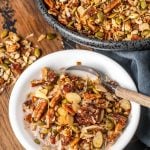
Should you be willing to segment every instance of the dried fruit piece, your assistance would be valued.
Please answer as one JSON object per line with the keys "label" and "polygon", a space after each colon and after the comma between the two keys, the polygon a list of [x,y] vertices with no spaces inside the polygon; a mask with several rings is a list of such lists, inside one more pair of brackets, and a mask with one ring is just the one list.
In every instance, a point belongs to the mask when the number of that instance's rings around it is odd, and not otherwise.
{"label": "dried fruit piece", "polygon": [[75,93],[69,92],[71,93],[67,93],[66,96],[67,101],[71,103],[80,103],[81,99],[81,97],[76,93]]}
{"label": "dried fruit piece", "polygon": [[94,137],[93,140],[93,144],[95,148],[100,148],[102,146],[103,142],[103,135],[101,131],[98,131]]}

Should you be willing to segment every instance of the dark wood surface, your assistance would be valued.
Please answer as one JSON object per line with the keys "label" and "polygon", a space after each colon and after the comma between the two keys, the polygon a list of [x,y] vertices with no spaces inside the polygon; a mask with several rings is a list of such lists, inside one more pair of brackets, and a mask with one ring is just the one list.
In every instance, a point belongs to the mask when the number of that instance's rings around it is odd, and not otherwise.
{"label": "dark wood surface", "polygon": [[[14,31],[15,31],[22,36],[25,37],[33,32],[34,36],[29,40],[33,41],[34,44],[39,46],[42,50],[42,52],[43,56],[49,53],[51,53],[55,51],[61,50],[65,47],[66,48],[78,48],[85,49],[85,47],[63,39],[62,38],[59,33],[53,30],[43,18],[38,9],[34,0],[0,0],[0,31],[4,28],[8,28]],[[0,150],[22,150],[23,148],[18,141],[15,136],[12,130],[9,122],[8,113],[8,109],[9,99],[12,88],[12,87],[6,89],[4,93],[0,96]],[[42,34],[48,33],[49,32],[53,32],[57,33],[57,38],[52,41],[44,40],[40,42],[37,42],[37,38]],[[136,139],[133,141],[137,141]]]}

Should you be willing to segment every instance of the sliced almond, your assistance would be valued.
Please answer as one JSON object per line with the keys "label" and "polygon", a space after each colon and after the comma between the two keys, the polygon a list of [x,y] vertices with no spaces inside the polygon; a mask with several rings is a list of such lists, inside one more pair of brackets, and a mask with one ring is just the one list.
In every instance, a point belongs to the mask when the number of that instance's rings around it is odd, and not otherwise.
{"label": "sliced almond", "polygon": [[101,131],[98,131],[94,137],[93,140],[93,144],[95,148],[100,148],[102,146],[103,142],[103,135]]}
{"label": "sliced almond", "polygon": [[71,93],[67,93],[66,96],[67,101],[71,103],[80,103],[81,99],[81,98],[77,93],[69,92]]}

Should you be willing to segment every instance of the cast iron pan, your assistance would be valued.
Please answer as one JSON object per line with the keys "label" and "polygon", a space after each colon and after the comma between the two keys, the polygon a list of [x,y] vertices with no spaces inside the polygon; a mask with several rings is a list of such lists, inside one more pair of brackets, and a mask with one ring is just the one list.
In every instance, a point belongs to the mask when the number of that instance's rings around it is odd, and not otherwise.
{"label": "cast iron pan", "polygon": [[80,44],[86,45],[96,49],[110,51],[125,51],[150,50],[150,39],[139,40],[133,41],[123,41],[119,42],[111,41],[102,41],[94,38],[90,38],[84,35],[71,30],[59,23],[52,15],[48,14],[48,11],[43,1],[44,0],[36,0],[38,7],[44,17],[50,25],[62,34],[62,35],[70,40],[74,41]]}

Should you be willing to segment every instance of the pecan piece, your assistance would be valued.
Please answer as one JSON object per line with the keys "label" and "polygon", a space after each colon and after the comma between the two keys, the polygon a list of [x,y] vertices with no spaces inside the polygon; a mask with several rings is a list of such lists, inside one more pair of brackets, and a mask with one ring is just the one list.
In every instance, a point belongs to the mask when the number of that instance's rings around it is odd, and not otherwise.
{"label": "pecan piece", "polygon": [[48,67],[47,69],[46,67],[42,69],[42,76],[43,80],[47,81],[51,83],[55,83],[56,82],[58,78],[57,74],[53,71],[48,69]]}
{"label": "pecan piece", "polygon": [[46,121],[45,119],[46,123],[46,127],[49,128],[51,123],[53,122],[54,116],[54,110],[53,109],[49,109],[46,114]]}
{"label": "pecan piece", "polygon": [[31,83],[32,88],[33,87],[38,86],[43,84],[45,82],[42,80],[32,80]]}
{"label": "pecan piece", "polygon": [[57,95],[54,95],[54,96],[51,100],[49,104],[50,107],[55,107],[55,106],[61,99],[61,95],[60,91],[55,94]]}
{"label": "pecan piece", "polygon": [[104,12],[105,14],[109,12],[120,3],[121,3],[121,0],[114,0],[112,1],[108,4],[104,10]]}
{"label": "pecan piece", "polygon": [[88,93],[84,93],[83,96],[84,100],[95,100],[102,97],[100,96],[102,95],[98,94]]}
{"label": "pecan piece", "polygon": [[24,120],[28,122],[29,123],[33,122],[32,121],[32,116],[33,115],[29,114],[25,116]]}
{"label": "pecan piece", "polygon": [[71,105],[69,104],[65,104],[61,106],[65,109],[63,110],[65,110],[73,116],[75,115],[75,113]]}
{"label": "pecan piece", "polygon": [[47,106],[47,101],[43,101],[38,104],[37,105],[34,110],[32,116],[36,122],[37,121],[42,117],[42,116],[45,111],[45,110]]}
{"label": "pecan piece", "polygon": [[3,85],[4,81],[4,79],[0,77],[0,85]]}

